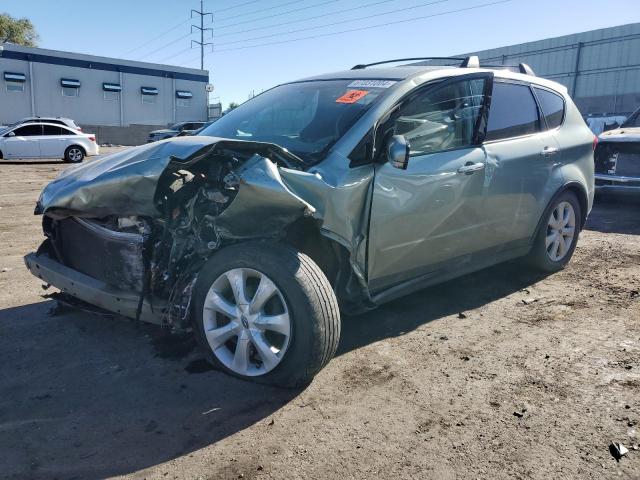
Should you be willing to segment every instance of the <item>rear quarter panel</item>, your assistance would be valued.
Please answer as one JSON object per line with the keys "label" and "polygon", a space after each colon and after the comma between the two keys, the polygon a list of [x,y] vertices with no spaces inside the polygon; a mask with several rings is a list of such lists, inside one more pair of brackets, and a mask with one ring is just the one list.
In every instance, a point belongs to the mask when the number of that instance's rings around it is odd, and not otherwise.
{"label": "rear quarter panel", "polygon": [[594,154],[593,149],[594,135],[584,121],[579,111],[569,96],[565,94],[565,99],[567,107],[565,120],[562,126],[557,130],[557,139],[562,152],[561,160],[562,164],[561,169],[564,184],[577,183],[583,186],[587,195],[587,215],[592,208],[595,188],[594,183]]}

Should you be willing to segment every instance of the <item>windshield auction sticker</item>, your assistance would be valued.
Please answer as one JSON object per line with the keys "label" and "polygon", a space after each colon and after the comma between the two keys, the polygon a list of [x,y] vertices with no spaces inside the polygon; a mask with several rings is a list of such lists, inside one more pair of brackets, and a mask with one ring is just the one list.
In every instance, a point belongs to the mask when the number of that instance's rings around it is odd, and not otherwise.
{"label": "windshield auction sticker", "polygon": [[388,88],[395,84],[397,81],[385,80],[356,80],[352,82],[346,87],[351,88]]}
{"label": "windshield auction sticker", "polygon": [[363,90],[350,90],[342,96],[336,99],[336,103],[351,104],[355,103],[369,94],[369,91]]}

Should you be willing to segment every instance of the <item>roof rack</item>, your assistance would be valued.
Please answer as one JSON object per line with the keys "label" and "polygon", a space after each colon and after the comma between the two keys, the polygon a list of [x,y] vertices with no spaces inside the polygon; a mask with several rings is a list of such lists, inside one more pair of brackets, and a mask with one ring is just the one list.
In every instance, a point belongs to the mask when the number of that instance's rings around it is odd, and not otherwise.
{"label": "roof rack", "polygon": [[514,70],[515,72],[533,76],[537,76],[536,75],[532,68],[528,64],[524,63],[520,63],[517,65],[482,65],[482,68],[493,69],[505,69]]}
{"label": "roof rack", "polygon": [[474,56],[462,57],[420,57],[396,59],[377,62],[366,64],[358,64],[351,68],[351,70],[356,70],[365,69],[369,67],[391,63],[427,60],[443,60],[460,62],[457,66],[460,68],[477,68],[500,69],[512,69],[520,73],[528,75],[535,76],[535,73],[529,65],[524,63],[520,63],[517,65],[481,65],[478,56],[472,55]]}
{"label": "roof rack", "polygon": [[365,69],[369,67],[391,63],[426,60],[447,60],[460,62],[458,66],[462,68],[479,68],[480,64],[478,56],[469,56],[467,57],[419,57],[395,59],[371,63],[369,64],[358,64],[351,68],[351,70],[356,70]]}

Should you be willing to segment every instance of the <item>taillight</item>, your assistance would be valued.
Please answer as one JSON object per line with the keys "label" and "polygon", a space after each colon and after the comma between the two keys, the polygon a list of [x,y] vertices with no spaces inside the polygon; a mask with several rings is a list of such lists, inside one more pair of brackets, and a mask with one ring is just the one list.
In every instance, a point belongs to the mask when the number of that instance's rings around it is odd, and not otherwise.
{"label": "taillight", "polygon": [[599,139],[597,135],[595,135],[593,141],[593,142],[592,146],[594,153],[598,144]]}
{"label": "taillight", "polygon": [[96,140],[96,137],[94,136],[90,136],[87,138],[93,142],[97,141]]}

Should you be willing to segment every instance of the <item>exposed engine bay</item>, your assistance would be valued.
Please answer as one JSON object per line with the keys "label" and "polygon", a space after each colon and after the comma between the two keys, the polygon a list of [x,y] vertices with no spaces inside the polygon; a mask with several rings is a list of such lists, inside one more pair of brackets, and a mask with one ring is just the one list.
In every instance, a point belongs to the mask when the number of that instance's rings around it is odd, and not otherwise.
{"label": "exposed engine bay", "polygon": [[[106,158],[80,166],[71,173],[71,182],[66,172],[44,190],[35,211],[43,214],[43,230],[47,238],[38,252],[117,291],[135,292],[139,299],[135,317],[139,318],[145,302],[156,315],[156,322],[179,328],[188,327],[192,291],[201,267],[213,253],[226,245],[250,239],[279,239],[289,233],[287,227],[304,218],[321,225],[322,221],[315,207],[293,192],[282,179],[280,168],[299,173],[321,185],[319,177],[305,173],[301,161],[280,147],[255,142],[217,141],[203,147],[195,149],[186,157],[152,155],[143,159],[130,155],[123,162],[120,157]],[[338,272],[344,285],[354,283],[353,275]]]}

